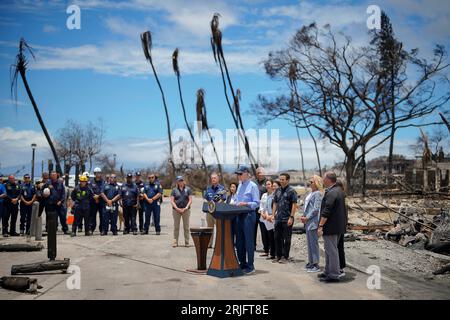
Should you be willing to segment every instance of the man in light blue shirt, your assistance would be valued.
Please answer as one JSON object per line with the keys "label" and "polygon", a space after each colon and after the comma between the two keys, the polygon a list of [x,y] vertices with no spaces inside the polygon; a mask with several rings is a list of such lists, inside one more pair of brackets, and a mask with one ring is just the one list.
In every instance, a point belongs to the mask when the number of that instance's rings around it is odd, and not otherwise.
{"label": "man in light blue shirt", "polygon": [[[239,262],[241,267],[247,275],[255,272],[254,263],[254,249],[255,251],[254,237],[256,218],[256,212],[254,211],[248,213],[239,215],[237,219],[237,237],[236,244]],[[249,169],[247,166],[240,166],[236,172],[237,175],[240,182],[236,194],[236,204],[239,206],[247,206],[255,210],[259,205],[260,198],[258,186],[254,182],[250,180]]]}

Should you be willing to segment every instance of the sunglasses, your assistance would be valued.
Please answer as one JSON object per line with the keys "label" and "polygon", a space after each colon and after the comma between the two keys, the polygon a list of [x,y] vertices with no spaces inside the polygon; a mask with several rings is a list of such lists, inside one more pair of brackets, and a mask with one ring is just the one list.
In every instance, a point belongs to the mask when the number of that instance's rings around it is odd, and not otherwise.
{"label": "sunglasses", "polygon": [[237,173],[238,177],[239,176],[243,175],[243,173]]}

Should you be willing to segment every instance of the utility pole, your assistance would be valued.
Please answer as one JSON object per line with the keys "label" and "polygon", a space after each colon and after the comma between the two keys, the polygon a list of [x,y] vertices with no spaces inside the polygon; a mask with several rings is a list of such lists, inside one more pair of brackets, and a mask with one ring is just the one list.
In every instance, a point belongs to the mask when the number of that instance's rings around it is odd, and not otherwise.
{"label": "utility pole", "polygon": [[37,146],[36,143],[32,143],[31,145],[32,151],[32,155],[31,172],[31,180],[34,185],[34,179],[35,163],[35,150]]}

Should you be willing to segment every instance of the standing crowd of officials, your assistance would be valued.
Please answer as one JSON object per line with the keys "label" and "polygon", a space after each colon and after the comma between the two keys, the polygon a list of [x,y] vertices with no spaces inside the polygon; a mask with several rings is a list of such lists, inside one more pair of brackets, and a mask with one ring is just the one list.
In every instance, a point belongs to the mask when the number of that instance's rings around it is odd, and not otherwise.
{"label": "standing crowd of officials", "polygon": [[[160,235],[161,229],[160,222],[161,204],[163,197],[163,188],[154,173],[149,174],[147,184],[142,181],[140,172],[128,173],[125,182],[119,186],[113,173],[104,179],[100,168],[95,168],[93,180],[86,174],[80,175],[78,184],[68,195],[62,179],[55,172],[43,173],[41,180],[35,185],[28,174],[24,175],[24,180],[20,184],[11,174],[5,184],[0,178],[0,216],[2,220],[2,233],[4,237],[30,234],[32,207],[35,201],[39,202],[39,217],[44,212],[54,212],[59,219],[64,234],[70,234],[66,219],[67,207],[75,214],[70,235],[74,237],[84,224],[85,235],[90,237],[96,229],[98,217],[100,235],[107,235],[110,230],[113,235],[118,235],[117,224],[120,210],[123,214],[124,226],[123,234],[148,234],[151,222],[155,228],[156,235]],[[285,264],[291,260],[290,255],[292,231],[296,214],[298,210],[298,198],[296,190],[290,185],[290,174],[284,173],[280,174],[277,180],[267,179],[263,167],[258,167],[255,181],[250,179],[250,169],[243,164],[236,172],[238,182],[231,183],[228,191],[220,182],[219,174],[212,173],[210,177],[211,183],[204,192],[204,200],[209,201],[220,201],[239,206],[245,206],[253,209],[248,213],[239,215],[232,222],[233,239],[241,268],[247,274],[255,273],[254,258],[258,228],[260,230],[263,248],[261,256],[275,263]],[[345,260],[343,241],[347,223],[347,213],[344,188],[334,172],[328,172],[322,177],[315,175],[308,182],[311,191],[305,199],[300,220],[305,226],[308,254],[308,262],[305,267],[306,272],[319,272],[319,238],[323,237],[325,256],[325,267],[323,272],[319,274],[319,280],[326,282],[336,282],[344,276]],[[178,176],[170,195],[174,225],[172,247],[179,246],[180,224],[183,223],[184,245],[189,246],[189,222],[193,192],[186,184],[183,176]],[[215,221],[211,214],[207,214],[206,219],[208,227],[214,227]],[[19,233],[15,232],[19,211],[20,215]]]}

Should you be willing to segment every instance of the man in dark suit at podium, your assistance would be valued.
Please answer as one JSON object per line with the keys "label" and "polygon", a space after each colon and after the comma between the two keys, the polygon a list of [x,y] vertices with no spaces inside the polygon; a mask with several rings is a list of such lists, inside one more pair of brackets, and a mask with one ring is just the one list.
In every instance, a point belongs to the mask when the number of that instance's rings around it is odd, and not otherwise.
{"label": "man in dark suit at podium", "polygon": [[255,273],[254,262],[254,250],[255,248],[254,237],[256,218],[256,213],[255,211],[259,204],[260,199],[258,186],[254,182],[250,180],[249,169],[247,166],[241,165],[236,172],[236,173],[240,182],[236,194],[236,204],[239,206],[247,206],[254,210],[252,212],[239,215],[237,221],[237,237],[236,244],[238,257],[241,268],[247,274]]}

